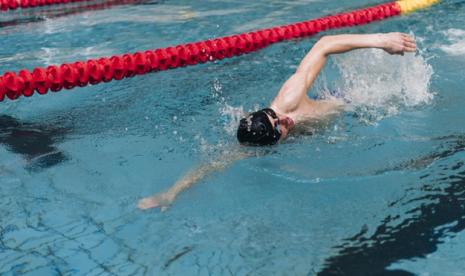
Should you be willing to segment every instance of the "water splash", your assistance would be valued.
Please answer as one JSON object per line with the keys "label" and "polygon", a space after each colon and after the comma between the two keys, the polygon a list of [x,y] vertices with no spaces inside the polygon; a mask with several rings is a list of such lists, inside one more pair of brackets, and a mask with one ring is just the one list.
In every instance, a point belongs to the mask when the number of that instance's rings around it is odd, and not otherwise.
{"label": "water splash", "polygon": [[236,107],[231,106],[227,104],[225,104],[220,108],[220,112],[221,116],[226,118],[227,119],[223,121],[223,127],[227,134],[231,135],[235,134],[238,126],[241,119],[246,116],[246,111],[245,113],[242,106]]}
{"label": "water splash", "polygon": [[341,77],[335,81],[335,87],[336,93],[328,93],[329,89],[324,91],[322,97],[341,97],[348,103],[348,109],[355,112],[362,121],[370,123],[378,121],[387,116],[391,116],[397,114],[402,110],[406,108],[413,107],[430,103],[433,98],[433,93],[429,91],[429,87],[433,69],[421,55],[407,54],[404,56],[392,56],[380,50],[373,49],[355,51],[347,54],[334,57],[335,66],[339,71]]}
{"label": "water splash", "polygon": [[[231,141],[235,140],[235,136],[240,119],[244,117],[246,113],[243,110],[243,106],[235,107],[230,105],[226,102],[226,98],[224,95],[223,86],[221,80],[215,77],[210,84],[210,94],[211,100],[215,102],[218,114],[217,119],[217,123],[223,127],[219,130],[220,138],[214,135],[214,139],[209,140],[211,132],[216,130],[210,129],[205,132],[197,134],[194,138],[197,141],[199,152],[203,158],[209,160],[212,158],[216,158],[222,154],[227,154],[230,150],[235,148],[236,143],[231,143]],[[221,134],[227,134],[225,136]]]}

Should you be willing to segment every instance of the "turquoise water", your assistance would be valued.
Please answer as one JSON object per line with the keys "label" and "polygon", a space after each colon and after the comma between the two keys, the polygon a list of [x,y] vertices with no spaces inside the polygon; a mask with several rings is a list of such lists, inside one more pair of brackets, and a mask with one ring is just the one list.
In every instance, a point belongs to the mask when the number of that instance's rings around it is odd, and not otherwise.
{"label": "turquoise water", "polygon": [[[337,91],[350,102],[346,113],[315,132],[314,136],[292,137],[285,143],[267,150],[251,149],[256,157],[239,161],[222,171],[210,175],[182,194],[167,212],[141,211],[136,208],[139,198],[163,191],[190,170],[226,151],[237,150],[234,131],[238,117],[245,112],[266,106],[318,37],[276,44],[256,53],[227,60],[146,75],[120,81],[1,103],[0,128],[0,275],[67,275],[305,275],[424,274],[441,275],[462,274],[465,268],[465,171],[464,164],[465,132],[463,125],[465,38],[464,1],[445,1],[431,9],[373,24],[329,33],[362,33],[404,31],[416,37],[419,53],[395,58],[376,50],[360,51],[332,58],[311,92],[312,97],[328,97],[328,91]],[[374,1],[201,1],[141,1],[99,10],[68,10],[62,6],[52,11],[46,8],[0,14],[0,62],[1,72],[167,46],[299,21],[378,3]]]}

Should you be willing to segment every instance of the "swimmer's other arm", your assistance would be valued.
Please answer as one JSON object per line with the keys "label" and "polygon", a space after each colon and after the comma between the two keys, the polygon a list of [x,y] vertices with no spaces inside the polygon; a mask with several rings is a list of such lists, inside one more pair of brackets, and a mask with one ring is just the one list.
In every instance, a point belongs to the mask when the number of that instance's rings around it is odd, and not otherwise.
{"label": "swimmer's other arm", "polygon": [[188,173],[180,179],[166,191],[152,196],[141,199],[138,204],[138,208],[143,209],[155,208],[159,207],[163,213],[168,208],[180,193],[205,177],[213,173],[224,169],[236,161],[248,157],[248,154],[241,152],[225,152],[218,158],[210,162],[200,166]]}

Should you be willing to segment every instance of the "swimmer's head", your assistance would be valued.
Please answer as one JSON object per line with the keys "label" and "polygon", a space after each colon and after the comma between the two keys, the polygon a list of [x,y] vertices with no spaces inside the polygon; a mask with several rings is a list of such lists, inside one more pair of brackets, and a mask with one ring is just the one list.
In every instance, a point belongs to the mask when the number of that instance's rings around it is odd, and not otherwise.
{"label": "swimmer's head", "polygon": [[283,125],[280,124],[280,120],[274,111],[270,108],[266,108],[252,113],[245,118],[241,119],[237,132],[237,139],[242,144],[256,146],[275,145],[279,140],[287,135],[289,127],[292,126],[287,122],[291,121],[293,125],[291,118],[286,117]]}

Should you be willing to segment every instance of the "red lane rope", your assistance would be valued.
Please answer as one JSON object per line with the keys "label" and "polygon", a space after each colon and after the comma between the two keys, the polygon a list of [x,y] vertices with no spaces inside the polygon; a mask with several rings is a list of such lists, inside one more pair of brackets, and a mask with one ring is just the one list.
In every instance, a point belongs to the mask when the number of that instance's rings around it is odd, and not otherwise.
{"label": "red lane rope", "polygon": [[309,36],[326,30],[365,24],[398,15],[401,11],[397,3],[393,2],[350,12],[328,16],[317,19],[230,36],[158,49],[82,61],[66,64],[35,68],[32,72],[25,69],[18,72],[7,72],[0,76],[0,102],[7,96],[11,101],[21,96],[30,97],[33,93],[46,94],[49,90],[56,92],[62,89],[71,89],[77,86],[83,87],[89,84],[95,84],[117,80],[158,70],[164,70],[232,57],[256,51],[276,42]]}
{"label": "red lane rope", "polygon": [[14,10],[20,8],[24,9],[29,8],[44,6],[60,4],[64,4],[77,2],[90,1],[94,1],[92,0],[0,0],[0,11]]}

